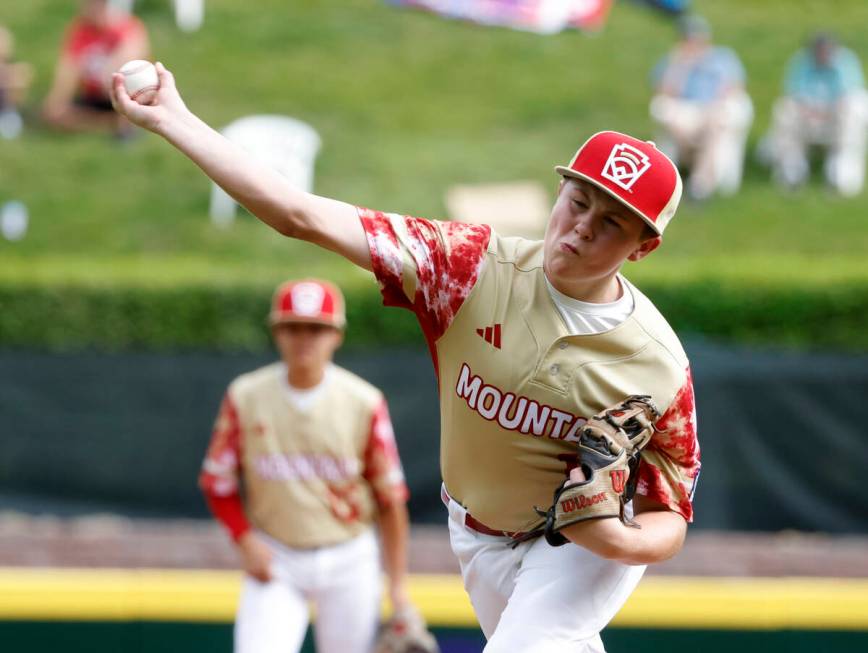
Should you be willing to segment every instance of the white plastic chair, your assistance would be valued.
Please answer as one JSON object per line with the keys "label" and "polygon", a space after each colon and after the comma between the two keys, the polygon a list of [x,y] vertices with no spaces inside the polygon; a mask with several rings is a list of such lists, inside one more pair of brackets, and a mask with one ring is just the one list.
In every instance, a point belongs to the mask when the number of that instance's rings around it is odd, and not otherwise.
{"label": "white plastic chair", "polygon": [[173,0],[176,24],[178,28],[185,32],[193,32],[198,30],[202,25],[204,18],[204,0]]}
{"label": "white plastic chair", "polygon": [[[321,138],[311,126],[297,119],[278,115],[251,115],[235,120],[220,131],[224,136],[247,151],[262,163],[271,167],[283,175],[297,188],[309,192],[313,189],[314,162],[321,145]],[[214,184],[211,191],[210,214],[213,223],[220,227],[227,227],[233,222],[236,210],[236,202],[218,186]]]}
{"label": "white plastic chair", "polygon": [[547,192],[539,182],[531,181],[514,181],[507,183],[454,185],[447,190],[445,201],[449,218],[454,221],[487,224],[494,228],[498,234],[506,236],[520,236],[528,238],[538,238],[543,235],[550,211],[550,201]]}
{"label": "white plastic chair", "polygon": [[[204,18],[204,4],[205,0],[171,0],[174,11],[176,24],[181,31],[190,32],[197,31],[202,25]],[[117,10],[127,13],[132,13],[134,9],[135,0],[110,0],[110,5]]]}

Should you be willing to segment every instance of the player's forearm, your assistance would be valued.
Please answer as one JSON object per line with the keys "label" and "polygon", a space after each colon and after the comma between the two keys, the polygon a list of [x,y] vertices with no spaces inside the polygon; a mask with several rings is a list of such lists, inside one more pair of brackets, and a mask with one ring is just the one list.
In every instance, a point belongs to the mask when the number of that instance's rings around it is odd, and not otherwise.
{"label": "player's forearm", "polygon": [[583,522],[567,528],[561,531],[570,541],[589,550],[602,557],[633,565],[650,564],[663,561],[675,555],[682,548],[686,532],[686,524],[681,516],[668,511],[650,511],[639,514],[635,518],[642,528],[637,529],[625,525],[615,518],[601,519]]}
{"label": "player's forearm", "polygon": [[408,599],[406,592],[407,560],[407,544],[409,532],[409,519],[406,504],[398,501],[380,509],[379,522],[383,551],[383,561],[385,570],[389,580],[389,593],[395,609],[399,609]]}
{"label": "player's forearm", "polygon": [[204,495],[209,508],[214,516],[223,526],[233,540],[237,542],[245,535],[250,532],[251,528],[246,516],[240,496],[236,493],[226,496],[219,496],[211,492],[205,491]]}
{"label": "player's forearm", "polygon": [[240,147],[231,142],[192,113],[187,113],[158,126],[157,131],[198,166],[216,183],[237,201],[261,220],[284,235],[298,237],[303,226],[307,202],[305,193],[294,188],[280,174],[257,161]]}

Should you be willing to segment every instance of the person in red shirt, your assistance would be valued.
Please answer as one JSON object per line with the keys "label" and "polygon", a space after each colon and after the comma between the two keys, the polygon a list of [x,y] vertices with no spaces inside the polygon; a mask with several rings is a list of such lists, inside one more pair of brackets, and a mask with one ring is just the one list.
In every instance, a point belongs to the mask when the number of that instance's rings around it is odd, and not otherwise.
{"label": "person in red shirt", "polygon": [[134,59],[147,59],[150,51],[148,35],[144,24],[137,18],[114,9],[107,0],[82,0],[79,13],[68,27],[55,72],[53,84],[43,104],[43,118],[50,125],[63,131],[107,131],[120,135],[129,134],[130,124],[113,112],[110,95],[111,74],[127,61]]}

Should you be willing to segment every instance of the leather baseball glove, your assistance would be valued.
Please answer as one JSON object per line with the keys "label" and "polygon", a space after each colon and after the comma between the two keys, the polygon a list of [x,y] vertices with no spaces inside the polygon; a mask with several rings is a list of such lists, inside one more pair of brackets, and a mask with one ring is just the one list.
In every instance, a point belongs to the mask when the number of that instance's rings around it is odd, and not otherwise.
{"label": "leather baseball glove", "polygon": [[428,631],[423,618],[415,609],[409,608],[396,613],[384,624],[380,628],[374,648],[372,653],[440,653],[438,643],[432,634]]}
{"label": "leather baseball glove", "polygon": [[638,528],[639,524],[625,516],[625,506],[634,496],[638,480],[637,474],[642,449],[647,445],[655,431],[654,423],[659,417],[659,412],[649,395],[631,395],[621,402],[593,416],[582,429],[579,442],[580,464],[585,477],[585,481],[575,482],[568,479],[555,491],[552,505],[546,511],[536,510],[546,520],[541,529],[551,546],[560,546],[568,541],[559,531],[565,527],[588,519],[618,517],[624,524]]}

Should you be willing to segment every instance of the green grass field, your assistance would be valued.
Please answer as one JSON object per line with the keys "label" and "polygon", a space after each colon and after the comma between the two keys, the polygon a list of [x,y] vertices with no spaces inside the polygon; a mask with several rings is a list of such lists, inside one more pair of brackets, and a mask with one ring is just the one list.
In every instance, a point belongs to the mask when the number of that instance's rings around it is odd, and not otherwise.
{"label": "green grass field", "polygon": [[[652,137],[647,111],[650,68],[671,44],[676,30],[668,17],[625,0],[616,4],[605,31],[594,36],[574,32],[542,36],[448,21],[420,12],[395,9],[378,0],[307,1],[265,0],[208,0],[205,26],[199,33],[185,34],[175,29],[168,0],[139,0],[137,5],[151,32],[155,55],[173,70],[189,107],[218,128],[243,114],[275,112],[302,118],[320,131],[324,144],[316,169],[316,192],[372,207],[432,217],[444,217],[443,193],[453,183],[534,179],[555,190],[554,164],[566,161],[586,136],[599,129],[614,128]],[[26,134],[17,141],[0,142],[0,200],[19,198],[30,208],[31,231],[21,243],[0,242],[0,282],[163,284],[217,280],[270,283],[294,274],[322,274],[354,284],[362,279],[350,266],[305,244],[287,242],[243,214],[229,230],[214,229],[207,216],[209,183],[199,170],[155,136],[146,134],[126,145],[99,136],[61,135],[45,132],[32,118]],[[639,281],[700,278],[755,284],[825,285],[841,280],[867,282],[868,194],[849,201],[830,195],[819,181],[795,194],[785,195],[770,185],[767,172],[749,161],[742,193],[733,198],[683,206],[663,249],[628,273]],[[694,0],[694,7],[712,20],[717,41],[735,48],[745,63],[757,114],[751,138],[754,143],[766,128],[787,58],[813,28],[832,28],[868,62],[868,4],[861,0]],[[33,115],[49,84],[63,27],[74,11],[75,2],[32,0],[2,3],[0,19],[17,34],[17,58],[33,62],[38,72],[29,107]]]}

